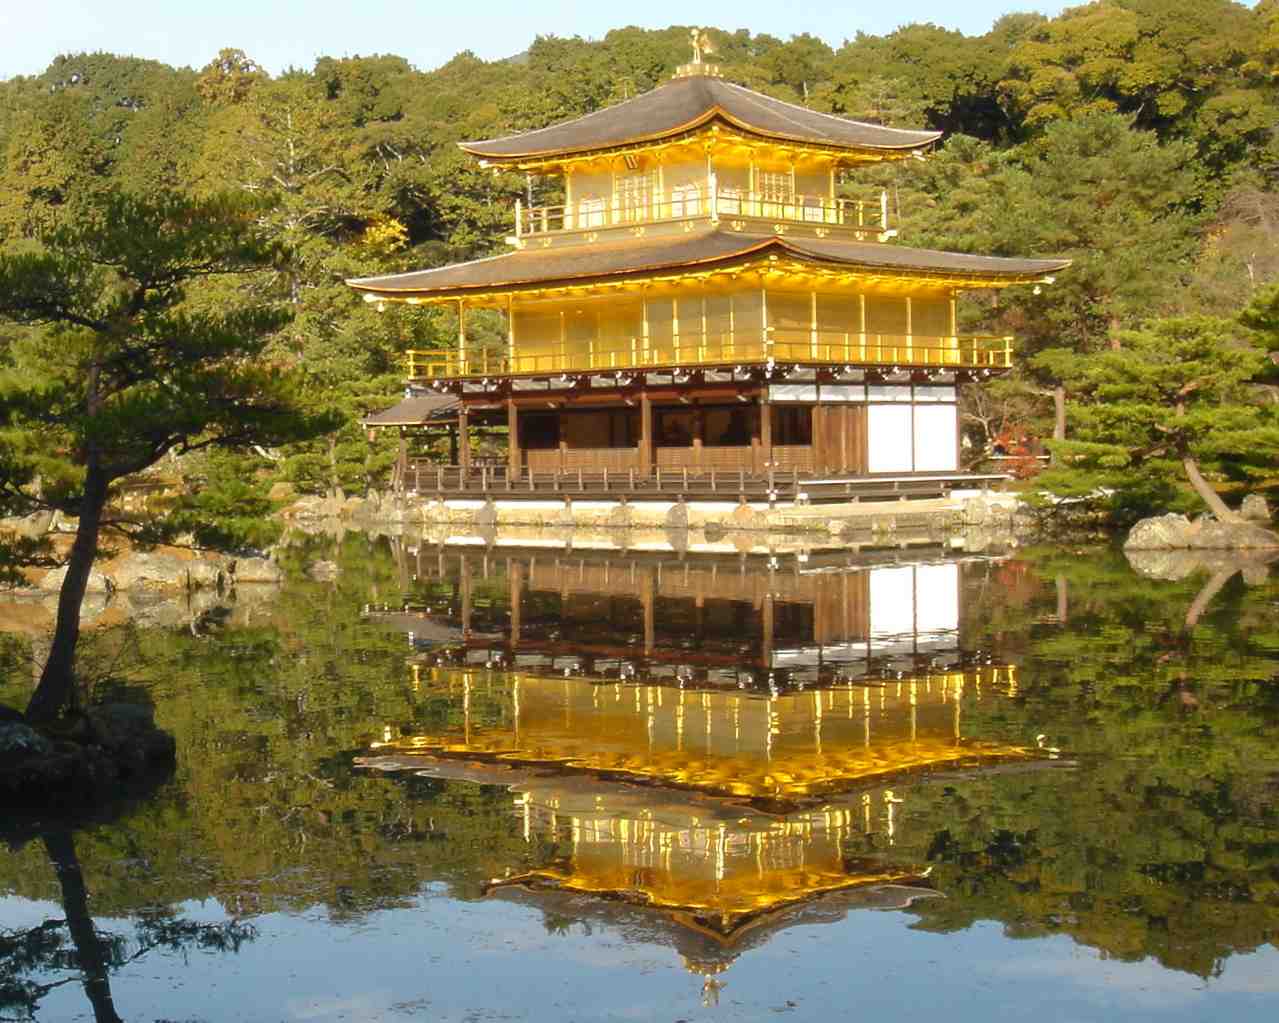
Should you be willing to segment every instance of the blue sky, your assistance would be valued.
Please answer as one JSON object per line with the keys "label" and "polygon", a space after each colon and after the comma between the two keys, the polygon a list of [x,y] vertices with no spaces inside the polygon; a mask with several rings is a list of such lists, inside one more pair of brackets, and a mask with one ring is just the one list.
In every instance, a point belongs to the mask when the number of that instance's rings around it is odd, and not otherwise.
{"label": "blue sky", "polygon": [[41,72],[58,53],[104,50],[200,68],[224,46],[239,47],[273,73],[290,66],[310,68],[316,57],[395,52],[421,69],[435,68],[466,48],[488,60],[520,53],[537,34],[601,36],[610,29],[630,24],[654,27],[693,23],[771,33],[781,38],[808,31],[835,45],[861,31],[880,35],[906,23],[929,21],[973,34],[984,32],[997,17],[1012,10],[1035,10],[1052,15],[1072,4],[1066,0],[855,0],[811,0],[802,4],[764,0],[707,0],[694,4],[663,0],[617,7],[599,0],[451,0],[49,0],[0,0],[0,78]]}

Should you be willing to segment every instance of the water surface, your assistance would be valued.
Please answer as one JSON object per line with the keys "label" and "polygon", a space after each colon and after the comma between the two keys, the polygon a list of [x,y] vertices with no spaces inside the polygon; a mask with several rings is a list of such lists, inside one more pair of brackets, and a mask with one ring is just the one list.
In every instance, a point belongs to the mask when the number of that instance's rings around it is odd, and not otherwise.
{"label": "water surface", "polygon": [[[940,550],[718,554],[513,549],[351,536],[301,539],[289,550],[289,583],[147,612],[141,625],[95,632],[92,655],[132,697],[154,700],[159,721],[177,734],[181,759],[174,778],[78,820],[7,820],[11,851],[0,853],[0,1018],[50,1020],[616,1020],[813,1019],[878,1012],[911,1020],[1028,1011],[1051,1018],[1272,1019],[1279,1004],[1279,788],[1276,587],[1256,565],[1130,564],[1108,551],[1042,550],[1011,557],[953,559]],[[8,669],[0,697],[18,703],[30,684],[29,637],[15,627],[0,650]],[[336,582],[311,582],[302,572],[317,557],[338,561]]]}

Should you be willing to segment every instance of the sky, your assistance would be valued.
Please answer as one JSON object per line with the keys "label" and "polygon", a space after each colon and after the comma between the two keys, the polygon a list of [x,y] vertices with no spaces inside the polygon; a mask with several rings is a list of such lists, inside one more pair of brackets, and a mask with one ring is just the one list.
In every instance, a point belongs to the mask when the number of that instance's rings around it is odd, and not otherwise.
{"label": "sky", "polygon": [[700,3],[653,0],[621,8],[596,0],[228,0],[0,0],[0,78],[40,73],[57,54],[99,50],[154,59],[176,66],[203,67],[224,47],[238,47],[273,74],[289,67],[311,69],[316,58],[395,53],[424,71],[437,67],[465,49],[486,60],[522,53],[537,34],[599,38],[611,29],[635,23],[650,29],[692,23],[785,37],[808,32],[835,46],[859,32],[882,35],[905,23],[929,22],[973,34],[983,33],[1004,12],[1032,10],[1052,15],[1073,4],[1067,0],[808,0],[704,0]]}

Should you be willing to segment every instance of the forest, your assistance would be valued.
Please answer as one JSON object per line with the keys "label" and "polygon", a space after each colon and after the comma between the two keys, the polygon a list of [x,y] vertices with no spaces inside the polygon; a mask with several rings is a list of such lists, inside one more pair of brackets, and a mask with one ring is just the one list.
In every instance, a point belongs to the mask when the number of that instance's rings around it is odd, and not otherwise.
{"label": "forest", "polygon": [[[1279,1],[1097,0],[1059,15],[1008,14],[979,37],[918,23],[884,36],[858,35],[835,49],[819,39],[708,30],[726,79],[815,109],[891,126],[932,127],[947,133],[929,159],[860,172],[848,189],[887,188],[907,245],[1006,255],[1062,255],[1075,261],[1053,286],[967,304],[965,329],[1018,337],[1016,373],[967,396],[965,422],[970,452],[981,452],[1002,435],[1057,436],[1057,465],[1043,478],[1063,494],[1118,487],[1116,513],[1194,501],[1179,468],[1191,454],[1223,494],[1270,485],[1279,448],[1269,353],[1279,340],[1279,169]],[[420,70],[395,55],[319,59],[313,67],[269,75],[244,51],[224,49],[198,70],[103,53],[59,55],[41,75],[0,81],[0,252],[22,252],[93,217],[113,196],[177,195],[199,205],[230,194],[244,198],[270,259],[207,284],[201,302],[277,304],[289,314],[268,325],[254,357],[293,374],[296,408],[337,429],[234,452],[176,456],[161,467],[204,486],[210,508],[239,507],[254,519],[274,481],[312,492],[380,486],[393,456],[389,438],[367,438],[359,418],[396,400],[406,347],[446,347],[457,334],[449,313],[401,308],[378,313],[344,286],[345,278],[435,266],[503,251],[515,198],[555,202],[554,182],[480,169],[454,143],[527,130],[586,113],[656,87],[689,58],[687,27],[618,29],[597,40],[544,36],[510,59],[486,62],[465,51],[435,70]],[[33,370],[21,362],[24,336],[45,327],[0,322],[0,351],[8,377]]]}

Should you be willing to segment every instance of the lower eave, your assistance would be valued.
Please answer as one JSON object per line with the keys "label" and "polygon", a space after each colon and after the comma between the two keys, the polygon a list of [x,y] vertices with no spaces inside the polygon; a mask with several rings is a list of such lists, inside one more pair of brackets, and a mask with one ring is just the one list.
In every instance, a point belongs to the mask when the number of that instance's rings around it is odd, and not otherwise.
{"label": "lower eave", "polygon": [[601,244],[583,244],[543,248],[532,244],[515,252],[445,267],[386,276],[352,279],[346,282],[370,301],[399,301],[423,304],[467,298],[495,298],[519,292],[653,280],[666,276],[766,268],[824,271],[852,277],[889,277],[961,288],[998,288],[1016,284],[1051,283],[1052,275],[1070,266],[1070,260],[1013,259],[909,248],[881,243],[750,234],[713,227],[676,236]]}

